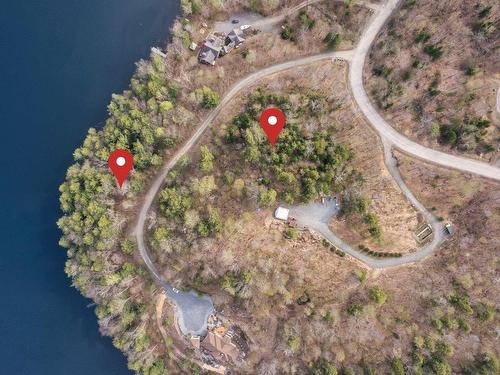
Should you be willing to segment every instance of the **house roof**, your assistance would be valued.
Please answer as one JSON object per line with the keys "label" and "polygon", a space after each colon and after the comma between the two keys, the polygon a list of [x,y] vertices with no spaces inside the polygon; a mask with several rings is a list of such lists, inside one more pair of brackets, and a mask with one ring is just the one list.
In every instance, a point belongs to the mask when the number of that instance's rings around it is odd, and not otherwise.
{"label": "house roof", "polygon": [[243,34],[241,30],[239,29],[234,29],[228,34],[228,38],[237,45],[242,43],[246,40],[243,38]]}
{"label": "house roof", "polygon": [[199,60],[202,62],[213,65],[215,64],[215,60],[218,58],[221,51],[224,45],[223,40],[215,35],[209,35],[203,44],[199,56]]}
{"label": "house roof", "polygon": [[206,337],[203,341],[203,344],[208,347],[222,353],[234,361],[236,361],[240,354],[239,350],[236,345],[232,343],[231,338],[226,335],[223,336],[213,331],[209,331]]}
{"label": "house roof", "polygon": [[275,211],[275,218],[286,221],[287,220],[288,220],[289,213],[289,209],[279,206]]}
{"label": "house roof", "polygon": [[223,47],[222,52],[223,50],[224,54],[227,54],[228,53],[234,48],[235,44],[234,42],[230,42],[230,43]]}
{"label": "house roof", "polygon": [[214,35],[209,35],[206,40],[204,46],[205,47],[209,48],[215,51],[220,51],[224,44],[224,41],[220,38]]}
{"label": "house roof", "polygon": [[213,50],[207,49],[209,50],[204,50],[200,53],[199,58],[199,60],[205,63],[213,65],[214,64],[217,57],[218,57],[218,53],[216,56]]}

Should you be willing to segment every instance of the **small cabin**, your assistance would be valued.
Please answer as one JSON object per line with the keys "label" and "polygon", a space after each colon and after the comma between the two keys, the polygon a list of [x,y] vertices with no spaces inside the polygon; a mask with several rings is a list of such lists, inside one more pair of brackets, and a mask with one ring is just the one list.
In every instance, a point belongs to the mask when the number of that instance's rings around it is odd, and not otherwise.
{"label": "small cabin", "polygon": [[289,216],[289,209],[279,206],[275,211],[274,215],[276,219],[280,220],[287,221]]}
{"label": "small cabin", "polygon": [[445,226],[445,229],[448,235],[453,235],[455,233],[455,229],[453,225],[451,223],[447,223]]}

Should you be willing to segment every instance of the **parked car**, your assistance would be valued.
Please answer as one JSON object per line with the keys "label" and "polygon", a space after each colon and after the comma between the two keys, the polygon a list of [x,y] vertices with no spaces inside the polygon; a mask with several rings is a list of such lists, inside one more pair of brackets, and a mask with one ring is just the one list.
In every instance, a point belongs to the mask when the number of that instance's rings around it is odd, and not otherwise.
{"label": "parked car", "polygon": [[247,29],[251,28],[251,25],[241,25],[240,28],[242,31]]}
{"label": "parked car", "polygon": [[178,294],[179,293],[181,292],[176,288],[172,288],[173,292]]}
{"label": "parked car", "polygon": [[240,22],[238,19],[234,19],[230,22],[233,24],[236,24]]}

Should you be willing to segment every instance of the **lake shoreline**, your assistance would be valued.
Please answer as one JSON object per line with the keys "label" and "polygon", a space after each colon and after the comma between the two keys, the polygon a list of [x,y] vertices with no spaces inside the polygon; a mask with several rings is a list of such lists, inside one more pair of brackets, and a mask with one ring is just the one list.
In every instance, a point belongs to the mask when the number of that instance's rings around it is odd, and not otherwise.
{"label": "lake shoreline", "polygon": [[110,95],[127,87],[136,62],[149,55],[150,46],[161,45],[169,39],[169,27],[180,12],[178,2],[166,3],[162,0],[93,2],[69,3],[58,0],[45,4],[29,0],[24,4],[7,3],[1,16],[2,28],[1,43],[9,59],[2,60],[3,84],[11,89],[3,91],[0,111],[3,124],[9,124],[3,149],[10,167],[4,169],[5,184],[1,185],[2,196],[9,197],[4,204],[2,226],[5,235],[0,266],[2,291],[6,302],[0,320],[0,333],[10,341],[1,352],[5,373],[52,375],[85,375],[89,374],[116,375],[131,374],[121,353],[114,348],[109,338],[100,335],[93,309],[88,308],[89,302],[73,289],[63,271],[67,256],[57,244],[60,233],[54,223],[60,214],[57,190],[71,161],[74,148],[81,142],[89,127],[103,123]]}

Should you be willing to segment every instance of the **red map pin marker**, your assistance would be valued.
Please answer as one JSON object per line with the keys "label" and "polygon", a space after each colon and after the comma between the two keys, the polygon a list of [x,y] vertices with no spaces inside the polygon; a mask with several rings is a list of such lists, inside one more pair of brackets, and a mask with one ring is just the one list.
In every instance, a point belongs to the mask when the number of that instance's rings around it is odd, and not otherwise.
{"label": "red map pin marker", "polygon": [[266,134],[269,141],[274,148],[274,146],[278,137],[286,122],[286,118],[284,114],[280,109],[276,108],[268,108],[261,114],[260,121],[261,126]]}
{"label": "red map pin marker", "polygon": [[126,150],[122,149],[117,149],[111,153],[108,159],[108,164],[120,187],[121,187],[126,178],[133,167],[133,157],[131,153]]}

